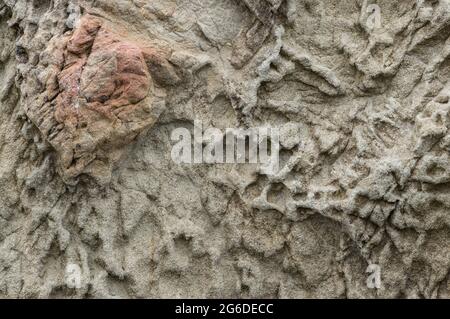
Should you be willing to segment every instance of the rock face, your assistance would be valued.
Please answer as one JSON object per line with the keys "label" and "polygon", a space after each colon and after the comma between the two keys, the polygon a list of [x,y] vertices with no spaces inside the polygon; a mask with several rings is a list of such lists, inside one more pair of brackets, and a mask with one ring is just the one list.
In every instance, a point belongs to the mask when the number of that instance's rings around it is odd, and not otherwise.
{"label": "rock face", "polygon": [[[85,0],[0,0],[0,298],[114,298],[204,297],[261,298],[450,298],[450,5],[448,0],[343,0],[151,0]],[[179,127],[194,131],[199,120],[204,128],[233,129],[271,126],[280,130],[280,171],[267,172],[257,164],[176,164],[171,157],[173,131]]]}

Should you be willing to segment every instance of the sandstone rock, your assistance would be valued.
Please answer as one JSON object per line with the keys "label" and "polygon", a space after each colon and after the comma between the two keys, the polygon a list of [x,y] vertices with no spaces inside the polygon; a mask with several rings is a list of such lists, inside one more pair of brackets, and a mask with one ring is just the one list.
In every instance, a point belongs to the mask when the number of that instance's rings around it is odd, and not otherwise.
{"label": "sandstone rock", "polygon": [[[0,298],[450,298],[450,157],[450,39],[450,12],[448,0],[431,1],[343,0],[114,0],[0,0]],[[173,132],[178,128],[187,135],[197,130],[200,121],[204,130],[215,128],[222,137],[226,129],[239,130],[268,127],[280,130],[280,170],[257,164],[177,164],[171,157]],[[380,281],[375,287],[369,279],[378,274]],[[69,279],[78,273],[77,288]]]}
{"label": "sandstone rock", "polygon": [[161,98],[155,90],[151,73],[161,82],[175,83],[178,79],[176,73],[158,49],[142,48],[137,44],[124,39],[104,24],[101,19],[86,15],[81,19],[72,35],[57,41],[66,41],[64,52],[53,52],[53,54],[63,54],[64,61],[56,75],[57,81],[57,92],[53,93],[56,85],[48,85],[46,95],[57,95],[50,101],[44,101],[43,105],[28,106],[26,114],[37,126],[57,152],[60,171],[64,179],[72,179],[89,170],[88,165],[112,166],[119,156],[116,152],[132,141],[142,132],[156,123],[160,110],[151,105]]}

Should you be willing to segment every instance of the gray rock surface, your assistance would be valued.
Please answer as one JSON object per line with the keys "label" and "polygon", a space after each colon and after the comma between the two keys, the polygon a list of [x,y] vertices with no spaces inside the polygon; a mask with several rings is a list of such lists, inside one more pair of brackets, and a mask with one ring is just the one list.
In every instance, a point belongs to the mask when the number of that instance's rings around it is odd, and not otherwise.
{"label": "gray rock surface", "polygon": [[[450,0],[95,0],[0,0],[0,298],[217,298],[450,298]],[[196,120],[219,129],[270,126],[281,129],[281,171],[272,175],[251,164],[176,164],[171,158],[171,131],[182,126],[192,131]],[[367,282],[373,264],[380,270],[381,285],[374,290]],[[81,275],[76,288],[67,283],[74,271]]]}

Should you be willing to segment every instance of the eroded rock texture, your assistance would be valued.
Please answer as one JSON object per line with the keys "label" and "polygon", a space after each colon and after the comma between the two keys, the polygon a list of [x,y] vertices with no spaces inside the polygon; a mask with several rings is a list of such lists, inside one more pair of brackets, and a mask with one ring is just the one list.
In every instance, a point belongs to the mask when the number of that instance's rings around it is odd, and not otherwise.
{"label": "eroded rock texture", "polygon": [[[175,71],[168,68],[168,62],[155,50],[150,47],[142,48],[137,44],[122,39],[111,30],[102,19],[87,14],[77,22],[74,31],[68,34],[65,39],[56,38],[45,53],[43,64],[45,68],[41,72],[40,77],[45,90],[36,100],[29,101],[25,113],[56,151],[61,175],[67,182],[83,173],[87,173],[101,181],[111,171],[111,167],[120,155],[122,147],[132,141],[145,129],[152,126],[158,118],[164,103],[164,92],[154,92],[152,77],[147,66],[153,64],[162,69],[166,67],[166,72]],[[44,59],[53,59],[50,63]]]}
{"label": "eroded rock texture", "polygon": [[[446,0],[203,0],[99,0],[95,1],[41,0],[0,0],[0,297],[131,298],[183,297],[328,298],[450,298],[450,2]],[[192,131],[196,119],[206,128],[279,127],[281,134],[281,171],[270,174],[251,164],[177,165],[171,158],[171,131],[182,126]],[[377,265],[381,272],[381,286],[376,290],[367,285],[368,265]],[[81,278],[77,289],[68,284],[68,270],[79,270]]]}

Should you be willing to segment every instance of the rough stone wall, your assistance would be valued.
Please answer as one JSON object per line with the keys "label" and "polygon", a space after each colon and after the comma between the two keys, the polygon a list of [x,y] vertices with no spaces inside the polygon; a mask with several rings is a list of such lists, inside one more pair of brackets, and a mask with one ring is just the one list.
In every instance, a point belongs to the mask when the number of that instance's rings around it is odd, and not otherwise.
{"label": "rough stone wall", "polygon": [[[0,298],[192,297],[275,298],[450,298],[450,0],[141,0],[0,0]],[[281,171],[267,175],[256,165],[177,165],[171,160],[171,131],[182,126],[192,130],[195,120],[217,128],[278,127],[281,132]],[[78,290],[67,286],[67,265],[78,265],[82,277]],[[381,271],[381,288],[367,287],[368,265],[378,265]]]}

